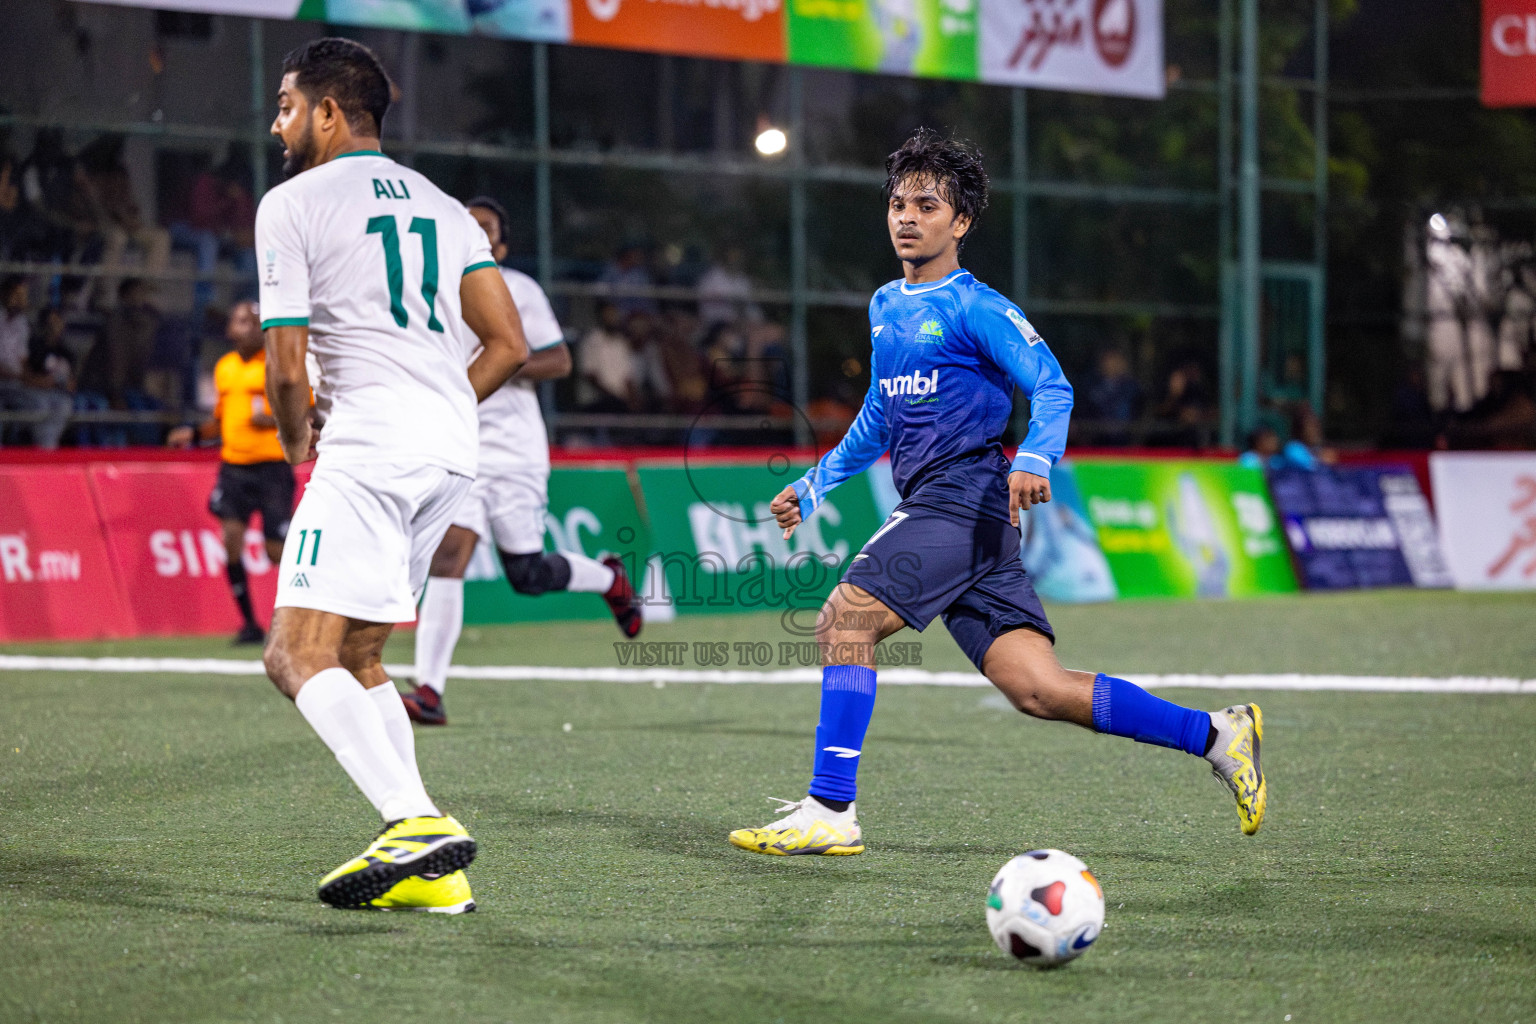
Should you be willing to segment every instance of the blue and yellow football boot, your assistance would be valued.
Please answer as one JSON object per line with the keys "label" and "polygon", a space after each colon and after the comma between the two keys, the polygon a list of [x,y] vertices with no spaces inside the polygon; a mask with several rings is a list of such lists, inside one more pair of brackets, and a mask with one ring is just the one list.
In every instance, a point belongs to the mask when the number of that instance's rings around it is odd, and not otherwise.
{"label": "blue and yellow football boot", "polygon": [[754,852],[778,856],[809,855],[843,856],[861,854],[864,850],[860,827],[853,803],[842,813],[828,808],[813,797],[809,796],[797,802],[772,798],[781,804],[780,811],[790,811],[788,815],[763,827],[734,830],[728,837],[732,845]]}
{"label": "blue and yellow football boot", "polygon": [[1257,704],[1233,705],[1211,715],[1211,723],[1218,733],[1215,741],[1205,757],[1213,765],[1213,774],[1224,783],[1236,799],[1241,831],[1246,835],[1254,835],[1259,829],[1265,816],[1267,801],[1267,782],[1261,767],[1260,748],[1262,737],[1262,712]]}
{"label": "blue and yellow football boot", "polygon": [[476,854],[476,844],[460,823],[450,816],[408,818],[389,823],[369,847],[360,855],[337,868],[321,880],[318,895],[322,901],[337,907],[361,907],[382,896],[404,879],[425,874],[448,874],[469,866]]}
{"label": "blue and yellow football boot", "polygon": [[455,871],[448,874],[436,877],[413,876],[400,881],[383,895],[369,902],[368,906],[378,910],[457,914],[471,912],[477,909],[464,871]]}

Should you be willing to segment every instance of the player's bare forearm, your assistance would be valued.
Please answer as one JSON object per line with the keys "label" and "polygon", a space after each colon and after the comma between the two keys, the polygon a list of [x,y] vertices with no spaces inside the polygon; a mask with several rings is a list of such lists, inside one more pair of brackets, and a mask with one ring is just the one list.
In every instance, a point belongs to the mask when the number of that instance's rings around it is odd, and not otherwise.
{"label": "player's bare forearm", "polygon": [[802,521],[798,496],[793,486],[788,486],[775,497],[770,506],[770,511],[775,517],[778,524],[784,531],[784,539],[789,539],[796,528]]}
{"label": "player's bare forearm", "polygon": [[572,359],[568,346],[562,342],[547,348],[531,351],[527,361],[513,376],[517,380],[529,382],[563,379],[572,373]]}
{"label": "player's bare forearm", "polygon": [[465,275],[461,280],[460,291],[464,321],[481,341],[482,352],[469,367],[469,378],[479,401],[483,401],[500,387],[528,361],[529,353],[520,317],[500,272],[492,267],[484,267]]}
{"label": "player's bare forearm", "polygon": [[309,418],[310,390],[305,360],[308,338],[308,326],[286,325],[269,328],[265,331],[267,404],[275,424],[286,461],[296,465],[313,458],[312,431]]}
{"label": "player's bare forearm", "polygon": [[1019,526],[1019,511],[1026,511],[1034,505],[1046,503],[1052,499],[1049,478],[1022,471],[1015,471],[1008,476],[1010,519],[1013,526]]}

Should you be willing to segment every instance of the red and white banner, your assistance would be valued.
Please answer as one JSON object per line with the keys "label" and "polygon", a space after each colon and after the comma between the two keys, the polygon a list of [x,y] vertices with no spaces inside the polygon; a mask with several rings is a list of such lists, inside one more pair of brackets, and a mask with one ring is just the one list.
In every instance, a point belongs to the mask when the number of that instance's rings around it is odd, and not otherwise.
{"label": "red and white banner", "polygon": [[1536,453],[1434,453],[1429,459],[1442,548],[1458,589],[1536,589]]}
{"label": "red and white banner", "polygon": [[[217,478],[218,464],[94,464],[88,470],[107,539],[138,631],[141,635],[178,635],[234,632],[241,622],[225,575],[226,556],[219,522],[207,509],[208,498]],[[276,574],[266,554],[257,518],[246,534],[244,556],[254,606],[264,627],[269,622],[276,589]]]}
{"label": "red and white banner", "polygon": [[0,641],[109,639],[133,636],[136,631],[107,550],[83,467],[26,467],[0,467]]}
{"label": "red and white banner", "polygon": [[1488,107],[1536,106],[1536,0],[1483,0],[1482,61],[1482,103]]}
{"label": "red and white banner", "polygon": [[1162,0],[980,0],[981,22],[979,33],[980,78],[988,83],[1162,99],[1166,90]]}

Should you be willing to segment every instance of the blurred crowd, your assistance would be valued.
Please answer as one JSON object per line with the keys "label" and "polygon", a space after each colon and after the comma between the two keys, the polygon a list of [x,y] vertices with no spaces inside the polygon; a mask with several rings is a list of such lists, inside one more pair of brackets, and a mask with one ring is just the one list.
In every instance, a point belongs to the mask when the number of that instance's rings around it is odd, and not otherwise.
{"label": "blurred crowd", "polygon": [[[227,348],[224,311],[255,295],[254,199],[250,164],[241,145],[162,162],[137,180],[123,136],[103,133],[72,151],[62,130],[41,127],[20,156],[0,133],[0,261],[33,271],[0,277],[0,444],[156,445],[176,423],[196,421],[212,403],[211,366]],[[581,284],[554,297],[575,354],[573,377],[545,388],[547,408],[562,418],[555,437],[561,444],[774,444],[790,442],[808,424],[822,449],[836,443],[858,410],[866,368],[856,357],[826,367],[813,356],[810,403],[798,412],[792,405],[784,306],[762,303],[742,246],[727,242],[712,253],[632,242],[566,276]],[[1426,361],[1410,363],[1395,383],[1382,382],[1391,425],[1382,447],[1536,447],[1536,259],[1529,244],[1497,243],[1441,217],[1432,220],[1422,262]],[[1071,444],[1081,447],[1212,448],[1220,435],[1219,395],[1209,351],[1199,346],[1155,351],[1144,342],[1109,344],[1072,374],[1078,397]],[[1328,454],[1302,354],[1265,356],[1259,387],[1259,421],[1246,446],[1265,460],[1306,449],[1325,462]]]}

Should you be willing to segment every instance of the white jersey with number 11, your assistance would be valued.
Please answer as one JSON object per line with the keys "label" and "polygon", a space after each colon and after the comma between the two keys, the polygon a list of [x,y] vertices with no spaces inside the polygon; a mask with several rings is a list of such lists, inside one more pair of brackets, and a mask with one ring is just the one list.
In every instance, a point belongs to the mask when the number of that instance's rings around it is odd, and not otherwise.
{"label": "white jersey with number 11", "polygon": [[477,409],[464,364],[480,342],[463,323],[459,291],[464,273],[494,265],[485,233],[465,208],[418,173],[374,151],[350,153],[302,173],[269,192],[259,206],[256,228],[262,326],[308,325],[317,410],[324,422],[317,449],[323,462],[385,462],[435,465],[469,477],[477,468]]}

